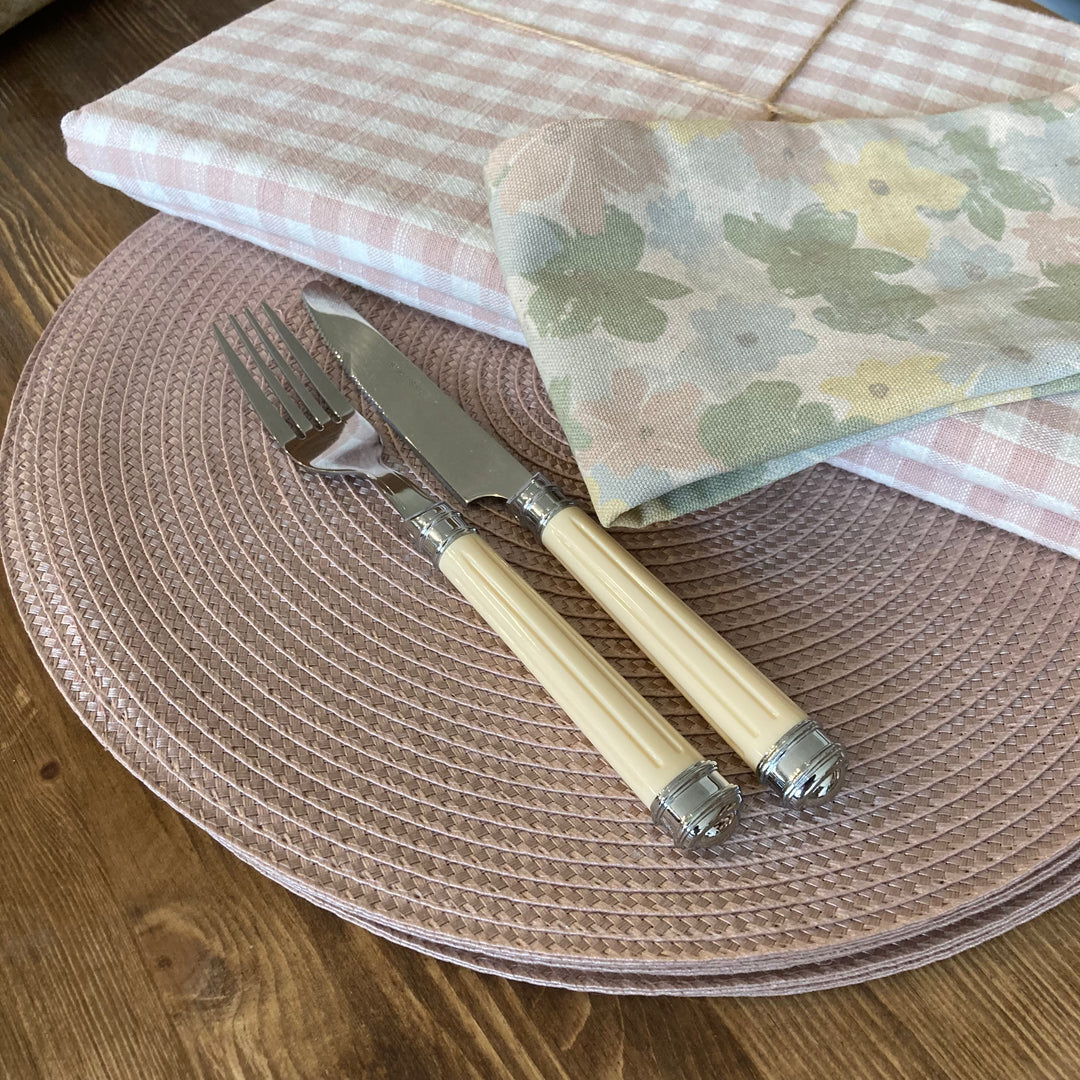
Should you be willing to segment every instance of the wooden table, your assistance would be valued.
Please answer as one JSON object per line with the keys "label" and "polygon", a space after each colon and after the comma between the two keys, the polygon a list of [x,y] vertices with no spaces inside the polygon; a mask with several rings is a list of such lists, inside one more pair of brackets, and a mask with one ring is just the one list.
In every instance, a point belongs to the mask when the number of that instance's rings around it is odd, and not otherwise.
{"label": "wooden table", "polygon": [[[1025,1079],[1080,1077],[1080,898],[956,959],[861,986],[788,998],[668,999],[605,996],[530,987],[429,960],[341,921],[262,878],[153,796],[106,753],[73,715],[34,654],[7,589],[0,589],[0,1079],[137,1080],[216,1078],[443,1078],[492,1077],[842,1080]],[[58,121],[63,113],[114,89],[182,47],[257,5],[257,0],[60,0],[0,38],[0,411],[4,416],[25,358],[60,301],[150,210],[84,177],[65,161]]]}

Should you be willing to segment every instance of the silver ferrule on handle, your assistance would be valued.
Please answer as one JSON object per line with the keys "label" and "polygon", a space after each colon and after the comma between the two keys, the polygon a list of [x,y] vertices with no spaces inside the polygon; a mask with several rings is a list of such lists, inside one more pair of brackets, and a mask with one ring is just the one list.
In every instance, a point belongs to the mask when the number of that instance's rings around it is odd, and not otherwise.
{"label": "silver ferrule on handle", "polygon": [[508,502],[509,506],[532,532],[539,536],[550,521],[561,511],[574,505],[574,501],[565,495],[558,486],[550,482],[540,473],[536,473],[530,479]]}
{"label": "silver ferrule on handle", "polygon": [[843,783],[846,770],[845,752],[842,746],[833,740],[810,718],[793,726],[766,754],[758,764],[756,771],[759,781],[779,794],[785,805],[798,806],[814,805],[832,797]]}
{"label": "silver ferrule on handle", "polygon": [[420,513],[408,519],[419,535],[418,550],[437,566],[444,551],[460,537],[477,531],[460,514],[443,501],[430,506]]}
{"label": "silver ferrule on handle", "polygon": [[651,804],[652,820],[670,835],[676,847],[685,850],[702,850],[717,846],[736,828],[741,801],[741,790],[722,776],[714,762],[703,759],[688,767],[665,786]]}

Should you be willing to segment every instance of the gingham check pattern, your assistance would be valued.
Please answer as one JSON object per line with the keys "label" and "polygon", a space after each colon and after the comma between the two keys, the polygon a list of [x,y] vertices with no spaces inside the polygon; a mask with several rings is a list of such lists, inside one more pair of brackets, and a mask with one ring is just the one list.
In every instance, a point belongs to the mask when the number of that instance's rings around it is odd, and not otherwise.
{"label": "gingham check pattern", "polygon": [[[939,111],[996,99],[1042,95],[1080,80],[1080,26],[988,1],[938,3],[823,0],[756,0],[750,5],[710,0],[642,0],[630,7],[611,0],[504,2],[493,0],[275,0],[174,56],[126,87],[64,118],[69,157],[88,174],[156,208],[215,227],[413,305],[511,340],[522,341],[493,251],[480,170],[491,148],[505,138],[556,117],[595,115],[641,118],[706,114],[762,118],[767,109],[746,99],[774,99],[781,109],[812,117]],[[834,463],[1080,556],[1080,466],[1070,448],[1080,436],[1080,395],[1055,400],[1055,425],[1031,403],[954,417],[846,454]]]}
{"label": "gingham check pattern", "polygon": [[836,465],[1080,557],[1080,393],[1022,402],[964,414],[914,429],[909,433],[860,447],[832,461]]}

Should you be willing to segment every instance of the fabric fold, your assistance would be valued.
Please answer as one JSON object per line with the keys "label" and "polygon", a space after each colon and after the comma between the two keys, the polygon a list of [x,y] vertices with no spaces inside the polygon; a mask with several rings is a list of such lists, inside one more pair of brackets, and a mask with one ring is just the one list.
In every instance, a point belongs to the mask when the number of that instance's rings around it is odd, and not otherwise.
{"label": "fabric fold", "polygon": [[1080,388],[1080,90],[923,117],[793,124],[707,119],[643,123],[595,119],[552,123],[504,143],[492,153],[486,171],[497,255],[519,320],[605,525],[643,525],[704,508],[853,448],[957,413]]}

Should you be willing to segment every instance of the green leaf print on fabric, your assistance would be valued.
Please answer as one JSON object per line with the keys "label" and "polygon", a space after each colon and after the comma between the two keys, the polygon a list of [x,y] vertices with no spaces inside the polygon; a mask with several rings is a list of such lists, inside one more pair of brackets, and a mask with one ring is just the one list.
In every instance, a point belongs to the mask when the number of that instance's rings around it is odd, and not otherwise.
{"label": "green leaf print on fabric", "polygon": [[1006,222],[1004,211],[989,197],[976,189],[971,189],[961,204],[960,211],[966,214],[971,225],[985,235],[994,240],[1001,240],[1004,234]]}
{"label": "green leaf print on fabric", "polygon": [[871,441],[975,408],[1073,390],[1080,381],[1080,87],[1033,102],[1001,103],[934,115],[792,124],[707,118],[673,123],[572,119],[511,139],[488,168],[492,230],[510,301],[603,522],[638,526],[700,509]]}
{"label": "green leaf print on fabric", "polygon": [[972,226],[992,239],[1001,241],[1005,228],[1005,217],[1000,207],[1032,212],[1049,210],[1053,204],[1053,198],[1047,186],[1040,181],[1000,167],[999,149],[991,145],[985,128],[975,126],[962,131],[955,130],[945,133],[942,142],[958,155],[969,160],[975,167],[969,176],[965,170],[956,177],[970,184],[970,190],[960,206]]}
{"label": "green leaf print on fabric", "polygon": [[676,281],[637,268],[645,252],[645,233],[630,215],[612,206],[605,206],[603,230],[594,235],[562,230],[562,249],[537,270],[523,276],[537,287],[528,300],[526,315],[541,336],[566,338],[588,333],[599,324],[609,334],[629,341],[655,342],[667,327],[668,315],[651,301],[673,300],[689,294],[690,289]]}
{"label": "green leaf print on fabric", "polygon": [[1080,322],[1080,265],[1075,264],[1061,265],[1045,265],[1041,266],[1042,274],[1056,285],[1038,288],[1026,294],[1024,298],[1015,304],[1016,309],[1023,313],[1065,322]]}
{"label": "green leaf print on fabric", "polygon": [[698,430],[702,446],[724,466],[739,466],[758,463],[811,446],[831,442],[873,427],[875,422],[865,416],[853,415],[839,423],[829,406],[821,402],[800,402],[802,392],[796,384],[786,381],[756,381],[731,400],[707,408],[701,417]]}
{"label": "green leaf print on fabric", "polygon": [[786,231],[766,221],[761,214],[755,213],[753,220],[730,214],[724,216],[725,237],[735,248],[768,265],[770,281],[787,297],[800,298],[821,295],[829,306],[815,309],[814,317],[831,328],[855,333],[884,334],[902,340],[928,331],[918,320],[935,306],[935,300],[909,285],[884,280],[878,275],[903,273],[914,265],[913,261],[895,252],[872,248],[854,248],[857,232],[856,214],[846,211],[831,215],[822,204],[815,204],[797,213]]}
{"label": "green leaf print on fabric", "polygon": [[1049,123],[1057,122],[1065,119],[1067,114],[1056,108],[1051,101],[1039,99],[1040,100],[1014,100],[1009,102],[1010,107],[1017,113],[1022,115],[1038,117]]}

